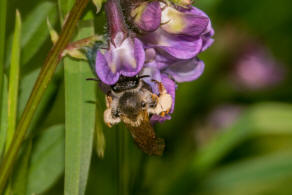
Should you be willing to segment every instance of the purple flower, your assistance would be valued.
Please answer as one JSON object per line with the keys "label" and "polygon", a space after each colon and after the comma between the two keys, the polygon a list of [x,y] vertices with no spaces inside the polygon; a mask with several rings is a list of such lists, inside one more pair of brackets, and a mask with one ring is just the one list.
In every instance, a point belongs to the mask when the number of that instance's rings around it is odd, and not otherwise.
{"label": "purple flower", "polygon": [[[209,47],[213,43],[213,39],[211,38],[214,34],[209,17],[203,12],[195,7],[189,6],[185,8],[177,6],[171,4],[159,3],[156,1],[149,3],[144,3],[132,11],[136,16],[133,22],[138,27],[145,32],[139,36],[147,48],[154,48],[161,53],[166,53],[178,59],[189,59],[194,57]],[[161,17],[157,16],[161,15]]]}
{"label": "purple flower", "polygon": [[[179,60],[172,57],[171,56],[165,57],[155,53],[155,50],[151,48],[146,50],[146,63],[143,69],[140,74],[145,75],[149,75],[149,78],[144,78],[144,80],[147,84],[151,86],[153,92],[157,94],[159,93],[157,83],[152,81],[154,80],[162,83],[172,98],[172,107],[169,113],[170,114],[174,111],[175,97],[175,91],[177,87],[176,82],[184,82],[196,80],[203,73],[204,67],[204,63],[196,57],[192,58],[188,60]],[[171,119],[170,115],[167,115],[163,117],[157,115],[153,115],[151,119],[152,123],[157,122],[162,122]]]}
{"label": "purple flower", "polygon": [[124,0],[123,3],[125,11],[128,15],[130,26],[134,26],[136,34],[130,31],[126,26],[119,2],[115,0],[108,0],[105,5],[109,30],[109,39],[108,48],[97,51],[96,56],[95,70],[102,83],[107,86],[112,85],[119,81],[119,76],[131,77],[138,75],[149,75],[149,77],[143,77],[143,79],[151,88],[153,93],[158,95],[165,94],[165,90],[160,90],[164,87],[166,89],[168,100],[172,97],[172,104],[170,109],[170,100],[166,110],[156,115],[151,115],[151,122],[162,122],[171,118],[170,114],[174,112],[175,96],[175,91],[177,87],[177,83],[193,81],[200,77],[204,70],[204,63],[196,56],[200,53],[205,50],[213,43],[213,39],[211,38],[214,34],[209,17],[205,13],[198,9],[191,6],[189,0],[182,1],[182,7],[169,2],[151,1],[147,1],[143,2],[139,1],[134,3],[128,0]]}
{"label": "purple flower", "polygon": [[97,52],[96,59],[96,72],[98,76],[102,82],[108,85],[112,85],[116,83],[121,75],[125,76],[130,77],[137,75],[143,67],[145,58],[145,54],[142,42],[138,39],[129,37],[128,34],[129,33],[124,21],[121,9],[115,0],[108,0],[106,4],[106,9],[108,20],[110,39],[108,49],[102,49]]}
{"label": "purple flower", "polygon": [[132,10],[131,15],[134,21],[134,23],[140,30],[148,32],[155,31],[160,25],[161,12],[160,5],[159,1],[153,1],[151,2],[144,2],[139,5],[139,6]]}
{"label": "purple flower", "polygon": [[233,79],[240,89],[244,88],[251,90],[257,90],[266,89],[274,86],[284,79],[284,73],[285,71],[281,63],[276,60],[267,50],[264,46],[255,44],[246,46],[246,50],[244,50],[235,64],[233,75]]}

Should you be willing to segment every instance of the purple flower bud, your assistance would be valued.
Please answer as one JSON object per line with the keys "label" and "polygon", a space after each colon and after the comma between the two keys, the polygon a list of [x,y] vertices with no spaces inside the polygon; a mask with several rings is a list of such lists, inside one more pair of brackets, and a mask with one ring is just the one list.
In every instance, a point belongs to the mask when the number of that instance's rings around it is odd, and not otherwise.
{"label": "purple flower bud", "polygon": [[128,30],[124,22],[123,16],[121,10],[117,1],[113,0],[108,0],[105,6],[106,8],[110,36],[109,47],[107,50],[103,49],[97,52],[96,59],[96,65],[95,69],[98,76],[102,82],[108,85],[114,85],[118,80],[120,75],[130,77],[134,76],[138,74],[142,68],[145,60],[145,54],[142,42],[136,38],[132,38],[128,36]]}

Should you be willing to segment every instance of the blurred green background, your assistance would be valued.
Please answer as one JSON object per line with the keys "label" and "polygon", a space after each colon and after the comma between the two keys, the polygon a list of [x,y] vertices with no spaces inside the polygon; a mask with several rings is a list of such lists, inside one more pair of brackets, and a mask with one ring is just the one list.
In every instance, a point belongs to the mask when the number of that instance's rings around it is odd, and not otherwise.
{"label": "blurred green background", "polygon": [[[171,120],[155,126],[157,134],[166,140],[166,151],[162,157],[153,157],[143,154],[135,145],[128,131],[121,125],[108,129],[102,122],[102,112],[105,108],[103,94],[98,90],[94,93],[95,84],[84,80],[92,75],[86,62],[74,60],[68,57],[59,65],[56,73],[39,107],[30,129],[30,133],[25,142],[9,183],[11,194],[64,194],[64,187],[66,194],[141,194],[232,194],[267,195],[292,194],[292,79],[291,75],[292,65],[292,4],[290,0],[244,0],[196,0],[194,5],[206,12],[211,19],[215,31],[214,44],[200,56],[206,67],[204,74],[195,82],[179,84],[176,94],[175,110]],[[20,117],[44,59],[52,45],[47,26],[47,17],[59,33],[62,21],[74,1],[66,0],[37,1],[9,0],[7,4],[5,47],[3,47],[5,80],[3,91],[4,96],[1,110],[2,114],[0,136],[0,155],[5,142],[7,123],[7,78],[9,78],[11,49],[15,23],[15,10],[19,10],[22,19],[21,40],[20,74],[17,116]],[[95,6],[91,2],[78,27],[79,32],[75,39],[92,34],[93,30],[99,34],[105,33],[105,14],[103,10],[95,16]],[[77,125],[78,131],[69,131]],[[90,125],[97,121],[93,130]],[[94,111],[96,105],[96,119]],[[74,108],[75,104],[79,110]]]}

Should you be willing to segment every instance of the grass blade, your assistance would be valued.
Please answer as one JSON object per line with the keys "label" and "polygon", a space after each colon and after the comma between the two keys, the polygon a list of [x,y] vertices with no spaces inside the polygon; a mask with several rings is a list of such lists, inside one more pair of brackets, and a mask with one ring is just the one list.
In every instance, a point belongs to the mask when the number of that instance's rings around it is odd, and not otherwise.
{"label": "grass blade", "polygon": [[[94,76],[87,62],[74,60],[73,60],[68,57],[64,60],[65,70],[64,68],[65,76],[65,122],[66,126],[65,157],[65,195],[81,195],[85,193],[92,150],[94,132],[95,118],[95,114],[96,88],[97,84],[94,82],[86,81],[86,78],[92,78]],[[94,34],[94,29],[92,21],[84,21],[80,24],[79,33],[76,39],[80,39]]]}
{"label": "grass blade", "polygon": [[17,167],[16,168],[14,174],[12,178],[11,188],[13,193],[13,195],[23,195],[25,191],[26,193],[27,188],[28,174],[28,170],[31,153],[32,145],[32,140],[30,139],[26,145],[25,143],[24,151],[21,156]]}
{"label": "grass blade", "polygon": [[7,79],[7,78],[4,74],[3,86],[2,91],[3,89],[3,96],[1,104],[5,109],[1,109],[0,112],[1,112],[0,115],[1,116],[0,121],[0,161],[1,163],[2,156],[4,152],[5,146],[6,137],[7,127],[7,116],[8,100],[8,96],[7,98],[8,93],[7,84],[8,86]]}
{"label": "grass blade", "polygon": [[213,167],[234,148],[246,140],[253,137],[257,136],[276,135],[274,134],[283,135],[291,135],[292,131],[292,124],[291,120],[292,116],[292,105],[283,103],[260,103],[250,107],[231,127],[222,130],[223,133],[209,142],[206,146],[202,148],[194,155],[194,159],[191,161],[190,165],[186,170],[176,181],[176,185],[172,185],[167,194],[174,194],[178,192],[185,192],[192,186],[192,182],[187,183],[184,178],[189,177],[191,182],[196,177],[200,177],[201,176]]}
{"label": "grass blade", "polygon": [[[4,74],[4,61],[5,43],[6,25],[6,20],[7,4],[7,0],[1,0],[0,3],[0,110],[3,110],[2,104],[3,90]],[[1,115],[2,114],[0,111],[0,119],[2,118]],[[1,156],[1,150],[0,151],[0,158]],[[1,148],[1,145],[0,147]]]}
{"label": "grass blade", "polygon": [[229,166],[216,171],[207,178],[203,184],[203,190],[206,190],[207,194],[261,194],[260,192],[261,188],[267,189],[275,184],[278,185],[279,181],[283,182],[286,179],[292,179],[292,155],[291,151],[287,151],[278,153],[238,163]]}
{"label": "grass blade", "polygon": [[[42,2],[32,10],[28,16],[24,18],[22,25],[22,35],[21,46],[23,53],[22,51],[21,65],[24,65],[30,61],[35,55],[40,48],[49,37],[49,33],[47,29],[46,22],[47,18],[49,17],[52,24],[55,24],[57,18],[55,10],[56,9],[54,3],[50,2]],[[10,59],[8,58],[11,54],[9,48],[8,48],[6,63],[4,64],[8,64]],[[8,43],[11,43],[12,37],[7,38],[9,39]],[[30,65],[30,67],[36,67],[31,65]]]}
{"label": "grass blade", "polygon": [[27,195],[36,194],[41,194],[46,191],[60,178],[64,171],[64,125],[56,125],[50,127],[43,132],[38,138],[34,146],[32,153],[29,172],[28,175],[28,184]]}
{"label": "grass blade", "polygon": [[1,161],[0,169],[1,173],[0,178],[0,194],[2,193],[7,182],[7,180],[11,172],[21,145],[26,134],[29,126],[37,108],[40,101],[55,71],[57,66],[60,61],[60,54],[65,48],[69,42],[73,34],[76,25],[81,15],[88,4],[88,0],[77,0],[74,5],[64,25],[58,41],[53,47],[49,53],[45,61],[28,102],[18,124],[17,129],[17,133],[13,138],[13,146],[10,147],[2,162]]}
{"label": "grass blade", "polygon": [[16,126],[17,109],[18,99],[19,79],[19,75],[20,69],[19,71],[20,61],[20,52],[21,48],[20,44],[21,30],[21,19],[20,14],[17,10],[16,12],[15,29],[12,48],[11,62],[10,69],[9,79],[8,96],[8,128],[6,138],[6,145],[5,150],[7,151],[11,143],[15,130]]}

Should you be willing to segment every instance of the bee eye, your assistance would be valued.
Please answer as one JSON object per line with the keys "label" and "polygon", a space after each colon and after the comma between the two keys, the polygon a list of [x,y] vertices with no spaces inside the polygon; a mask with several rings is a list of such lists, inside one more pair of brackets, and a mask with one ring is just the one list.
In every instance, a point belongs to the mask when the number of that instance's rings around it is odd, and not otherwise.
{"label": "bee eye", "polygon": [[146,107],[146,103],[144,102],[141,103],[142,108],[145,108]]}

